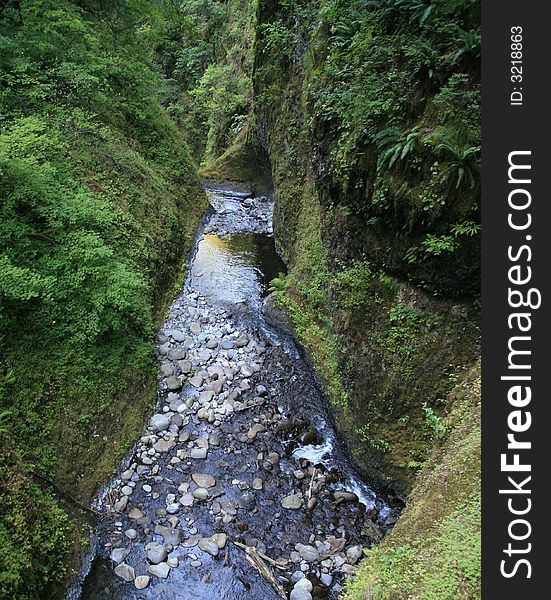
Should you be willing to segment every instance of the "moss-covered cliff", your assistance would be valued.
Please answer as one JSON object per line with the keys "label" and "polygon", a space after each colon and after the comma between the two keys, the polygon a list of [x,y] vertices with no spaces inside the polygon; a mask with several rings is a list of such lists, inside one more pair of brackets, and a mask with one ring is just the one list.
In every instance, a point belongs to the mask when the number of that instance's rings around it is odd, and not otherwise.
{"label": "moss-covered cliff", "polygon": [[[479,196],[480,190],[479,65],[480,45],[478,1],[444,0],[279,2],[259,0],[255,48],[253,125],[248,140],[268,154],[276,197],[275,233],[291,268],[289,276],[274,281],[274,296],[292,317],[297,333],[326,381],[333,402],[336,422],[355,460],[367,477],[411,497],[401,520],[385,544],[374,553],[349,593],[349,598],[473,598],[479,596],[479,524],[479,390],[472,371],[479,357]],[[458,400],[462,386],[468,388],[469,401]]]}
{"label": "moss-covered cliff", "polygon": [[[38,0],[2,3],[0,22],[1,113],[0,154],[0,598],[54,598],[67,574],[68,554],[78,551],[78,540],[88,538],[81,510],[58,490],[62,489],[87,505],[99,483],[103,483],[142,430],[144,414],[154,406],[156,382],[153,351],[154,325],[178,276],[207,203],[182,133],[159,103],[164,83],[153,59],[158,15],[146,4],[122,2],[105,3]],[[55,481],[57,488],[40,477]]]}

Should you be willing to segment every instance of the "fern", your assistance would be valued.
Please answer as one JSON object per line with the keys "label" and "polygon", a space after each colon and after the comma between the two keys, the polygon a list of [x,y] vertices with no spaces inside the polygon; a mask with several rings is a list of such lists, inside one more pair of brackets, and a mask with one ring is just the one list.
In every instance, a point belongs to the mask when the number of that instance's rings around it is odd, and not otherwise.
{"label": "fern", "polygon": [[437,145],[436,149],[439,156],[447,162],[445,172],[450,181],[452,188],[455,181],[455,191],[464,183],[471,190],[475,188],[480,170],[480,162],[479,158],[480,150],[480,146],[463,147],[448,139],[445,139]]}
{"label": "fern", "polygon": [[[380,154],[377,164],[377,171],[380,171],[383,166],[388,163],[388,168],[391,169],[396,163],[398,161],[404,160],[408,155],[412,154],[414,150],[420,135],[420,132],[411,132],[404,138],[399,140]],[[390,135],[387,140],[387,142],[391,140]]]}

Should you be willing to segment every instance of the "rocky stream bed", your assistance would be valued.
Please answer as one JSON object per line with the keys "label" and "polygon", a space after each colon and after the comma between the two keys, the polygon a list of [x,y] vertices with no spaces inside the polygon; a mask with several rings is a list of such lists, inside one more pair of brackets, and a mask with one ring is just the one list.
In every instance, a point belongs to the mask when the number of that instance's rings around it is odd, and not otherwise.
{"label": "rocky stream bed", "polygon": [[182,293],[173,302],[167,319],[158,335],[158,403],[155,413],[148,419],[142,436],[95,506],[105,515],[98,526],[96,554],[78,592],[82,600],[149,598],[154,599],[250,600],[336,598],[347,578],[353,577],[364,548],[380,540],[397,518],[398,509],[360,480],[340,447],[327,413],[327,402],[306,360],[297,348],[281,314],[266,300],[267,282],[285,268],[275,249],[271,219],[273,206],[267,198],[254,198],[247,189],[210,187],[207,191],[213,208],[199,236]]}

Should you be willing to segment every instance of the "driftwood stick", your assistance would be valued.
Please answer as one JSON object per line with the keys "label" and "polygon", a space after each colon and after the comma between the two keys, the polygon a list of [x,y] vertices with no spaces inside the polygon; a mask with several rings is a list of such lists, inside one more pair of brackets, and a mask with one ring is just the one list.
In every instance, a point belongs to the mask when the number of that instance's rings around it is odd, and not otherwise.
{"label": "driftwood stick", "polygon": [[85,511],[99,518],[103,518],[103,515],[98,511],[90,507],[86,506],[77,500],[71,495],[63,489],[57,484],[48,478],[32,469],[31,468],[31,473],[37,478],[54,489],[56,492],[70,501],[76,506]]}
{"label": "driftwood stick", "polygon": [[[266,563],[264,559],[258,551],[253,547],[234,541],[233,543],[238,547],[244,550],[246,554],[246,561],[257,570],[260,574],[271,586],[283,600],[287,600],[287,594],[281,585],[277,580]],[[275,563],[272,558],[268,561]]]}
{"label": "driftwood stick", "polygon": [[312,497],[313,488],[314,480],[315,474],[316,476],[317,469],[315,466],[313,469],[309,487],[308,494],[308,499],[309,501]]}

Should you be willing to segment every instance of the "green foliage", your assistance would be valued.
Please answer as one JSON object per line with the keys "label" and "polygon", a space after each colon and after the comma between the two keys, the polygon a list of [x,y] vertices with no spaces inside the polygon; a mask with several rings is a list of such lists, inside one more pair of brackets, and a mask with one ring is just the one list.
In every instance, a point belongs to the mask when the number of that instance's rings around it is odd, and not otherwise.
{"label": "green foliage", "polygon": [[390,600],[395,597],[402,597],[414,600],[448,600],[452,598],[474,600],[480,597],[480,556],[481,552],[480,531],[480,494],[474,494],[466,505],[433,524],[430,540],[420,537],[412,542],[401,545],[389,543],[383,548],[380,547],[367,551],[366,567],[354,585],[349,587],[345,596],[346,600],[362,600],[367,597],[376,600]]}
{"label": "green foliage", "polygon": [[42,0],[4,1],[0,19],[0,347],[1,480],[0,517],[0,598],[56,598],[68,561],[67,516],[46,492],[32,484],[24,464],[30,461],[80,498],[87,499],[141,430],[144,411],[155,395],[153,325],[168,289],[177,276],[206,201],[180,130],[161,106],[167,86],[152,59],[160,33],[159,5],[141,0],[105,3]]}
{"label": "green foliage", "polygon": [[425,420],[426,426],[432,436],[436,437],[438,440],[442,440],[446,435],[448,433],[449,429],[448,425],[443,418],[436,414],[432,407],[431,407],[425,402],[422,407],[425,414]]}
{"label": "green foliage", "polygon": [[252,98],[251,86],[254,3],[247,0],[231,0],[227,2],[208,0],[185,0],[177,3],[167,1],[159,3],[160,23],[155,35],[155,57],[167,78],[165,104],[168,110],[185,132],[197,163],[208,167],[235,141],[236,137],[245,132]]}
{"label": "green foliage", "polygon": [[9,450],[4,436],[0,431],[0,505],[0,598],[12,600],[22,600],[52,597],[56,589],[62,581],[65,574],[69,548],[66,537],[67,515],[59,507],[53,497],[42,492],[32,481],[13,451]]}
{"label": "green foliage", "polygon": [[358,309],[365,308],[366,303],[370,301],[370,296],[368,292],[373,275],[368,261],[353,261],[350,267],[339,272],[333,278],[333,286],[338,295],[340,304],[343,308],[350,309]]}

